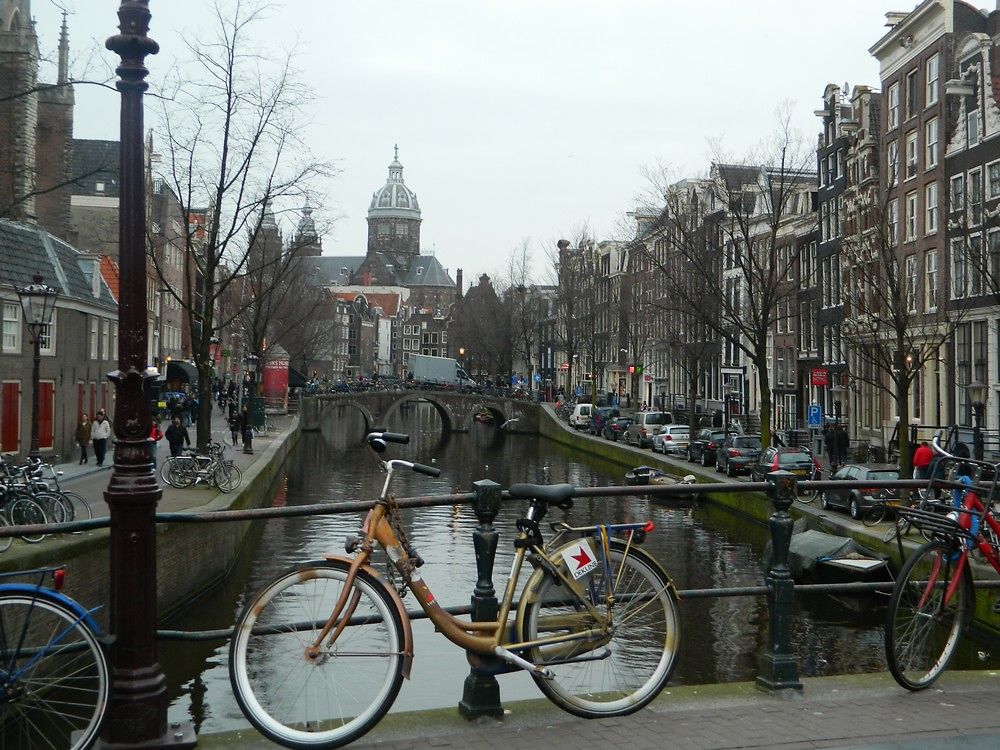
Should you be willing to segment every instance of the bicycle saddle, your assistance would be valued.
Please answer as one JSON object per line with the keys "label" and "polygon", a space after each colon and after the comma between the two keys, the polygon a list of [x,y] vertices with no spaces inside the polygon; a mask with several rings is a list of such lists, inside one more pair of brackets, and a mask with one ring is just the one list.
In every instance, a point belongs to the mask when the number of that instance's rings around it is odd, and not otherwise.
{"label": "bicycle saddle", "polygon": [[513,484],[509,489],[509,496],[514,499],[534,499],[544,502],[553,504],[562,509],[569,509],[572,505],[572,497],[575,492],[575,487],[568,483],[553,485],[540,485],[524,483]]}

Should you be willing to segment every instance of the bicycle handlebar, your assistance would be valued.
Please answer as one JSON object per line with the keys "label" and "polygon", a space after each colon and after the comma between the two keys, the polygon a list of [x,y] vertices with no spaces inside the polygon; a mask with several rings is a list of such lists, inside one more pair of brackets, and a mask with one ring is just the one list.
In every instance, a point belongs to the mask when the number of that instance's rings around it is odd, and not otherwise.
{"label": "bicycle handlebar", "polygon": [[441,473],[441,470],[435,467],[430,466],[417,463],[412,463],[412,470],[417,473],[423,474],[432,477],[439,477]]}

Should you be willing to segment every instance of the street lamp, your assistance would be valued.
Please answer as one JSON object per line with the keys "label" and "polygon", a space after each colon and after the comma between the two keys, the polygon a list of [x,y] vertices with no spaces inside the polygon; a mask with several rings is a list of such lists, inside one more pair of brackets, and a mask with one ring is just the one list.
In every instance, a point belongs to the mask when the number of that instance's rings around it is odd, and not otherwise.
{"label": "street lamp", "polygon": [[16,289],[25,322],[29,331],[33,348],[31,439],[28,457],[35,461],[40,460],[39,437],[39,412],[40,346],[42,337],[48,331],[58,294],[57,290],[44,284],[42,275],[36,273],[32,278],[33,283],[25,287]]}
{"label": "street lamp", "polygon": [[974,456],[976,460],[982,460],[984,451],[983,439],[981,430],[987,387],[985,384],[977,380],[966,385],[967,394],[972,406],[974,422]]}

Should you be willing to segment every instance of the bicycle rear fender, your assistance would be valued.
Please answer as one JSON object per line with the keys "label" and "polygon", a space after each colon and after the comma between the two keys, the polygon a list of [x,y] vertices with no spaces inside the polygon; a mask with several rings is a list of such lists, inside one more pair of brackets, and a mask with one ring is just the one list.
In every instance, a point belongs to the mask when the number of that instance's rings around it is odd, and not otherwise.
{"label": "bicycle rear fender", "polygon": [[[389,596],[399,614],[404,634],[404,649],[402,671],[404,677],[409,680],[414,653],[412,629],[411,622],[403,602],[395,588],[387,584],[382,576],[370,565],[363,565],[358,569],[369,575],[381,585]],[[326,555],[325,561],[342,563],[349,568],[355,561],[350,557],[335,555]]]}
{"label": "bicycle rear fender", "polygon": [[42,588],[29,584],[14,583],[3,585],[0,589],[0,593],[17,593],[38,599],[42,599],[59,604],[69,609],[88,627],[98,636],[102,635],[102,630],[92,616],[92,612],[85,609],[75,601],[61,593],[52,589]]}

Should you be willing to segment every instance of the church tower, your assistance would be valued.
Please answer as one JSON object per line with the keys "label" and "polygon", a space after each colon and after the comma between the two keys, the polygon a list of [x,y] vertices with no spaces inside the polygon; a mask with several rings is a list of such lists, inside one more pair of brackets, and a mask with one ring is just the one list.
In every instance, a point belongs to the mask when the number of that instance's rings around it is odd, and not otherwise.
{"label": "church tower", "polygon": [[35,149],[36,182],[39,193],[35,201],[35,210],[38,223],[52,234],[70,242],[73,156],[74,90],[69,81],[69,46],[66,16],[64,12],[58,51],[58,71],[56,84],[40,84],[38,95],[38,118]]}
{"label": "church tower", "polygon": [[307,198],[305,204],[301,210],[302,214],[294,238],[294,252],[301,257],[317,257],[322,255],[322,243],[317,234],[314,220],[312,216],[313,210]]}
{"label": "church tower", "polygon": [[30,0],[0,0],[0,216],[21,221],[31,220],[35,213],[35,202],[32,196],[35,189],[36,130],[38,121],[38,97],[37,93],[39,52],[38,43],[30,13]]}
{"label": "church tower", "polygon": [[420,253],[420,236],[421,214],[416,194],[405,185],[402,173],[404,168],[398,159],[398,147],[394,147],[394,159],[389,166],[389,175],[385,185],[374,192],[368,213],[368,233],[367,254],[369,258],[376,254],[383,254],[384,261],[393,265],[397,273],[408,272],[414,260]]}

